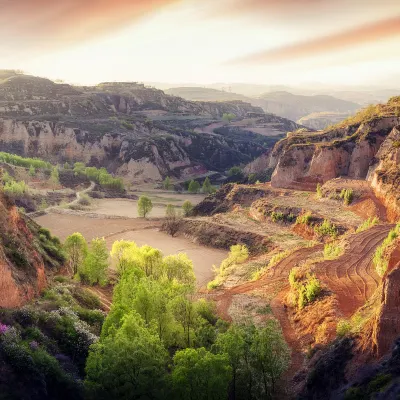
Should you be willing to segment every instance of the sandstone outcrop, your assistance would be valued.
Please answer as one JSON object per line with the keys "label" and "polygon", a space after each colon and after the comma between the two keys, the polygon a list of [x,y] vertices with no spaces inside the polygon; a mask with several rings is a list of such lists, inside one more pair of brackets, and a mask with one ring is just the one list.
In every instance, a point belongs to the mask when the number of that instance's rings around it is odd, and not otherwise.
{"label": "sandstone outcrop", "polygon": [[377,195],[387,205],[389,220],[394,221],[400,217],[399,193],[400,181],[400,151],[398,146],[400,142],[399,125],[400,98],[393,98],[385,105],[377,105],[372,111],[366,110],[355,117],[353,121],[317,133],[300,131],[289,133],[287,138],[277,143],[269,158],[269,167],[275,167],[271,182],[274,187],[315,189],[316,185],[338,177],[369,180]]}

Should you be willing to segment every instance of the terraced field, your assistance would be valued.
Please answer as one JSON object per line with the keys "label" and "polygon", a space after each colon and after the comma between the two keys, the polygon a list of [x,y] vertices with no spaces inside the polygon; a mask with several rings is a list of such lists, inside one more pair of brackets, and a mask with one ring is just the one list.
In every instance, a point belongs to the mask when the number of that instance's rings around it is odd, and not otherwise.
{"label": "terraced field", "polygon": [[338,259],[327,261],[317,264],[315,271],[319,279],[327,285],[332,292],[336,294],[339,304],[339,308],[345,317],[349,317],[370,298],[378,286],[380,278],[374,268],[372,260],[376,249],[388,235],[392,225],[378,225],[366,231],[349,236],[349,245],[344,254]]}

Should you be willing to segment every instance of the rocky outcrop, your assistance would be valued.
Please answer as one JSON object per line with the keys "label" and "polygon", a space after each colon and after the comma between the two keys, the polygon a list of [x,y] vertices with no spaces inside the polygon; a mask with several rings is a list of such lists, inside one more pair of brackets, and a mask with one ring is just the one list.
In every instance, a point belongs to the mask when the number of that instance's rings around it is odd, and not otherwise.
{"label": "rocky outcrop", "polygon": [[[386,154],[378,153],[381,147],[395,127],[400,123],[400,119],[396,114],[396,108],[390,103],[381,109],[377,113],[364,120],[356,121],[348,125],[338,126],[322,132],[315,133],[300,131],[288,134],[287,138],[277,143],[270,157],[270,166],[275,163],[276,167],[271,180],[273,186],[278,187],[292,188],[305,183],[315,187],[318,182],[323,183],[331,179],[342,176],[357,179],[366,179],[371,175],[370,166],[376,162],[375,157],[377,156],[385,159],[385,165],[398,163],[396,156],[391,162]],[[388,139],[391,144],[394,139]],[[380,186],[377,181],[374,186]]]}
{"label": "rocky outcrop", "polygon": [[395,222],[400,219],[400,126],[396,126],[391,132],[383,143],[376,155],[374,163],[369,170],[368,178],[376,194],[385,205],[387,209],[388,221]]}
{"label": "rocky outcrop", "polygon": [[1,225],[0,238],[0,307],[18,307],[24,304],[37,295],[46,287],[46,270],[59,266],[63,261],[58,242],[45,232],[40,233],[39,226],[19,213],[17,208],[0,191],[0,221]]}

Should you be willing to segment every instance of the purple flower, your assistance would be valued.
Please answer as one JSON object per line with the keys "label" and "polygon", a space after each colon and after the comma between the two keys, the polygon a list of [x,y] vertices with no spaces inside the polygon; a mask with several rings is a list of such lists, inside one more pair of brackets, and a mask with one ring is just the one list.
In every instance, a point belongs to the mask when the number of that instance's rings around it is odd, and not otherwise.
{"label": "purple flower", "polygon": [[39,346],[38,342],[33,340],[33,341],[30,342],[29,345],[32,350],[37,350]]}
{"label": "purple flower", "polygon": [[4,334],[8,331],[10,327],[1,323],[0,324],[0,334]]}

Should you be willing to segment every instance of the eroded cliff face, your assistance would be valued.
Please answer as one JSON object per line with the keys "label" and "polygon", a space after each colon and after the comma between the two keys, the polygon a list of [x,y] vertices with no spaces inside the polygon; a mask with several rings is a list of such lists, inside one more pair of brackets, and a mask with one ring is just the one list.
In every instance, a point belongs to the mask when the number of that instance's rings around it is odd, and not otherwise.
{"label": "eroded cliff face", "polygon": [[272,179],[272,186],[289,188],[304,181],[316,184],[325,182],[336,177],[345,176],[356,179],[366,179],[370,166],[384,141],[391,131],[400,121],[398,117],[384,117],[354,126],[350,126],[343,130],[328,131],[314,134],[296,133],[278,144],[272,155],[277,157],[277,164]]}
{"label": "eroded cliff face", "polygon": [[223,171],[234,165],[248,162],[265,152],[265,147],[253,142],[236,142],[232,139],[216,135],[198,134],[189,130],[169,127],[141,121],[132,122],[127,129],[121,129],[119,122],[111,121],[105,127],[108,132],[96,132],[96,126],[91,125],[86,129],[74,127],[75,124],[44,121],[17,121],[13,119],[0,119],[0,150],[26,156],[43,158],[54,163],[75,162],[80,161],[89,165],[104,166],[110,171],[122,176],[128,183],[157,182],[167,175],[183,178],[198,173],[203,173],[208,170]]}
{"label": "eroded cliff face", "polygon": [[[46,287],[46,270],[59,267],[63,260],[49,250],[49,244],[51,240],[45,236],[41,237],[39,231],[39,227],[32,221],[22,217],[17,208],[0,191],[0,222],[1,226],[0,237],[0,307],[18,307],[24,304],[37,295]],[[51,242],[54,245],[53,250],[58,247],[57,242]]]}
{"label": "eroded cliff face", "polygon": [[385,205],[387,209],[387,213],[389,221],[394,222],[400,220],[400,126],[396,126],[391,132],[383,143],[376,155],[374,160],[375,162],[370,168],[368,178],[376,194]]}

